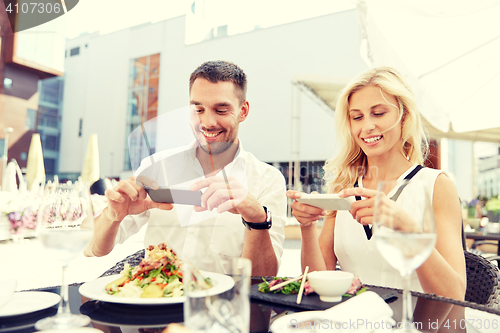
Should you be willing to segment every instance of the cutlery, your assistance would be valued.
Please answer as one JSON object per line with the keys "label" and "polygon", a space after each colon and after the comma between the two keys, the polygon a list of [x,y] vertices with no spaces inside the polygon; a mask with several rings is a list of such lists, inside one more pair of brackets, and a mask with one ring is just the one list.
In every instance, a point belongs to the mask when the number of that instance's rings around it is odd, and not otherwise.
{"label": "cutlery", "polygon": [[303,275],[300,276],[296,278],[290,279],[289,279],[285,281],[275,285],[270,288],[269,290],[272,291],[276,290],[291,283],[296,281],[301,280]]}
{"label": "cutlery", "polygon": [[304,273],[302,277],[302,280],[299,292],[297,298],[297,302],[295,303],[300,304],[301,302],[303,293],[305,284],[306,277],[309,269],[309,266],[306,266]]}

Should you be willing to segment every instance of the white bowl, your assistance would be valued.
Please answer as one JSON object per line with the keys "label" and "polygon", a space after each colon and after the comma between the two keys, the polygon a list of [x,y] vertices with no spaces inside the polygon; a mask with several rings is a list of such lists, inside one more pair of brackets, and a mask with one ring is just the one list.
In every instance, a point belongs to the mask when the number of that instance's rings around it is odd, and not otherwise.
{"label": "white bowl", "polygon": [[307,277],[310,285],[320,297],[323,302],[338,302],[342,300],[342,295],[346,293],[353,282],[354,274],[347,272],[328,270],[330,271],[315,271],[308,274]]}

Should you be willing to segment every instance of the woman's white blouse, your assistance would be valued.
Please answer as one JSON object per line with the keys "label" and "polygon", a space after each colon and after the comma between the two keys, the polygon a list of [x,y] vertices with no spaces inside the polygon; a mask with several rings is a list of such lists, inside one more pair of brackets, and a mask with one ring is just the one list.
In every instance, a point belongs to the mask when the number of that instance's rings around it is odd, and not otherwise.
{"label": "woman's white blouse", "polygon": [[[368,240],[362,225],[356,221],[348,211],[338,211],[335,224],[334,235],[334,248],[335,254],[343,271],[351,272],[359,276],[362,283],[367,284],[397,288],[403,288],[403,281],[398,270],[394,269],[381,255],[375,246],[374,237]],[[419,183],[423,183],[428,190],[432,201],[432,196],[436,179],[442,171],[428,168],[423,168],[416,174],[402,192],[397,200],[398,204],[405,209],[413,216],[419,216],[423,214],[423,209],[424,201],[420,192],[422,188]],[[412,273],[411,290],[418,291],[422,291],[419,281],[415,272]],[[401,180],[416,167],[413,166],[398,179]],[[358,180],[359,187],[363,187],[361,176]],[[396,190],[395,188],[388,196],[392,197]]]}

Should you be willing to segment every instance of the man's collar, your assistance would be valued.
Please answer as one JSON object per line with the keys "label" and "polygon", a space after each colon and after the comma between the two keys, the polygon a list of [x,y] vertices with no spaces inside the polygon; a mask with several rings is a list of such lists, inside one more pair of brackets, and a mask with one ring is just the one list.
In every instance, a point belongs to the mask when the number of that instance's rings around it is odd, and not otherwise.
{"label": "man's collar", "polygon": [[[241,139],[238,139],[238,148],[232,161],[225,166],[226,170],[230,171],[230,167],[231,169],[237,162],[241,160],[243,167],[245,163],[244,154],[245,156],[244,151],[245,152],[242,145]],[[194,162],[196,159],[196,151],[199,146],[199,144],[197,140],[195,140],[189,144],[189,153],[188,155],[190,159]]]}

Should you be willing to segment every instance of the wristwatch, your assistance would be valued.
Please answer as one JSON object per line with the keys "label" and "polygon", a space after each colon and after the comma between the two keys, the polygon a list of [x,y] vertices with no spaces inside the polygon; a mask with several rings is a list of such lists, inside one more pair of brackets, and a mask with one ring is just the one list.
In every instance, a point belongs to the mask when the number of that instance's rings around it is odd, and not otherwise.
{"label": "wristwatch", "polygon": [[253,229],[260,230],[266,230],[271,228],[272,224],[272,220],[271,211],[265,206],[263,206],[264,210],[266,213],[266,221],[261,223],[249,222],[245,221],[242,216],[242,222],[245,227],[249,230]]}

